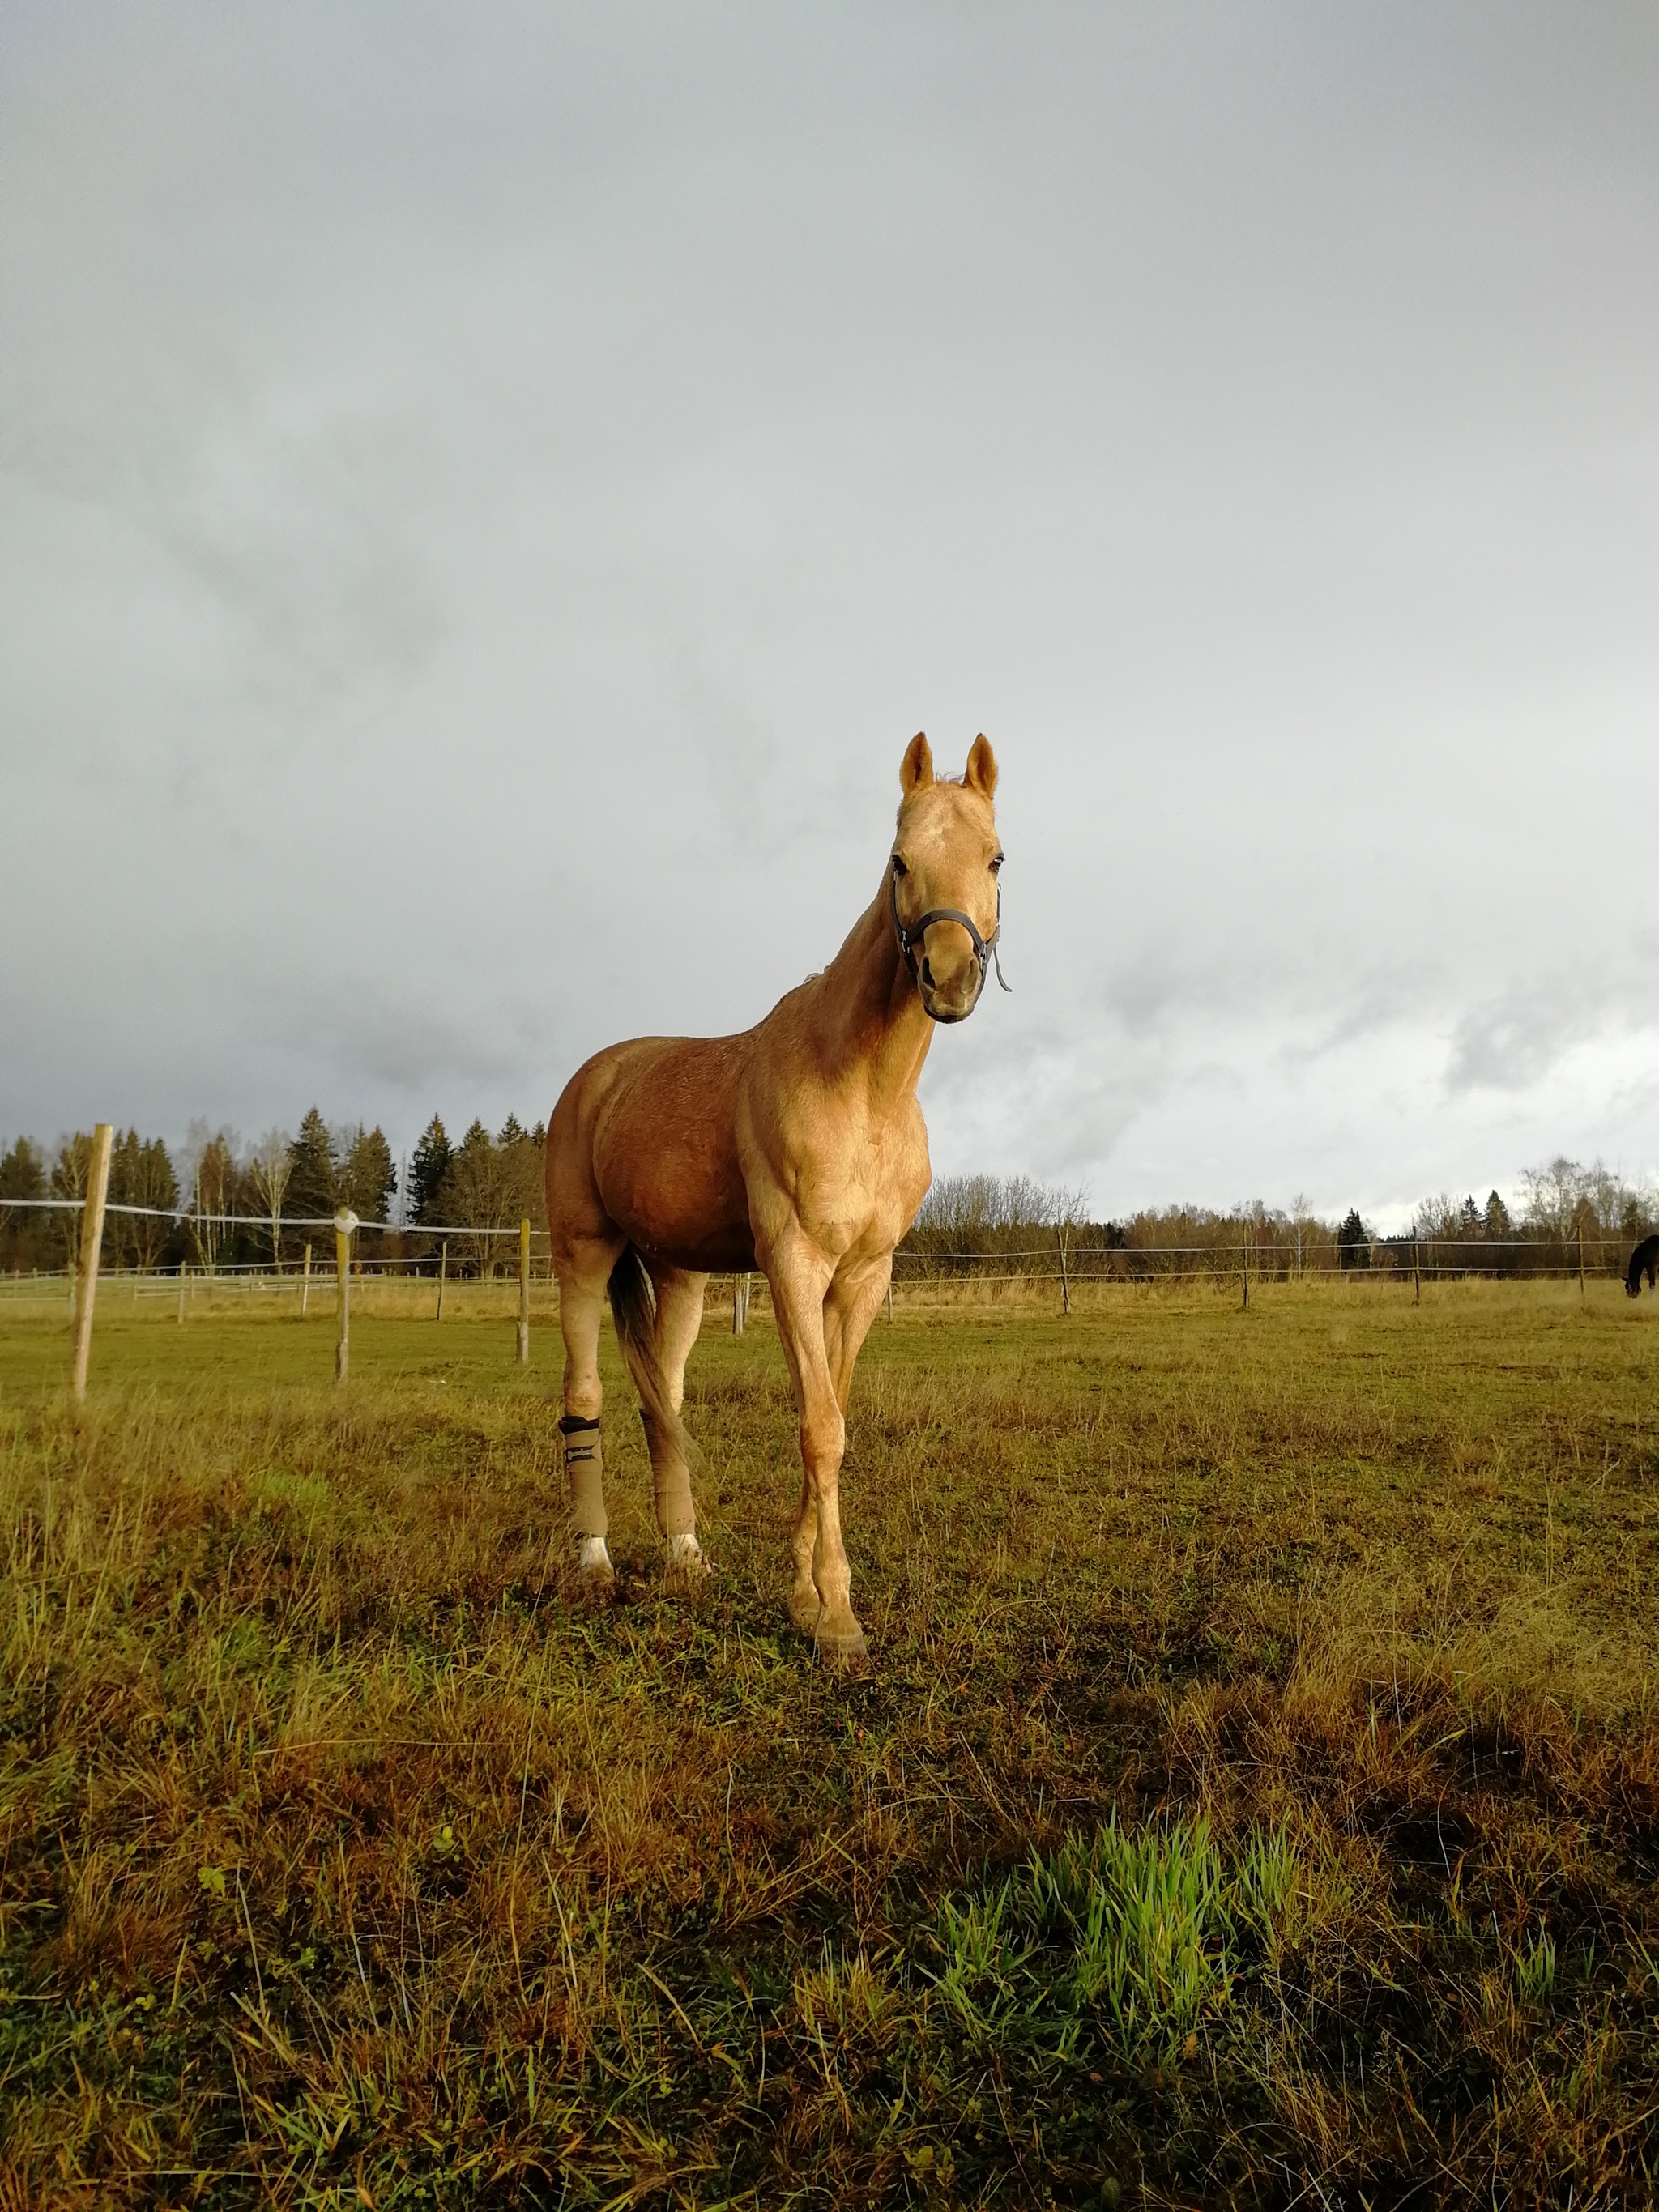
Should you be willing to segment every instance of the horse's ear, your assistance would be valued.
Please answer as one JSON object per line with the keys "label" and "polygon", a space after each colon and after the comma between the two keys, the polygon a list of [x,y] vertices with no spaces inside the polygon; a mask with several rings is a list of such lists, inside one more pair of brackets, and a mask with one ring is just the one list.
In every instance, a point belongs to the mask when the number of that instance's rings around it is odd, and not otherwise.
{"label": "horse's ear", "polygon": [[968,758],[965,778],[967,787],[977,792],[988,801],[994,797],[998,780],[998,767],[992,747],[982,733],[976,737]]}
{"label": "horse's ear", "polygon": [[901,787],[902,794],[907,798],[917,788],[931,785],[934,780],[931,750],[924,733],[918,732],[907,748],[901,767]]}

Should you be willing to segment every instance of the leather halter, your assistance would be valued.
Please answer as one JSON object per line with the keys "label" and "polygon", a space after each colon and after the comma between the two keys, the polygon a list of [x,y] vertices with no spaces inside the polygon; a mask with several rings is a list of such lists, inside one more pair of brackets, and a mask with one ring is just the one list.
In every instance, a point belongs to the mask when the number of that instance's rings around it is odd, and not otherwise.
{"label": "leather halter", "polygon": [[890,866],[890,891],[892,916],[899,949],[914,981],[920,987],[918,949],[929,927],[937,921],[951,921],[964,927],[970,937],[980,973],[982,989],[988,961],[994,964],[998,983],[1006,993],[1012,990],[1003,977],[997,947],[1000,927],[1000,885],[999,878],[997,921],[988,939],[982,938],[972,918],[959,909],[940,908],[927,911],[907,930],[899,915],[896,896],[897,873]]}

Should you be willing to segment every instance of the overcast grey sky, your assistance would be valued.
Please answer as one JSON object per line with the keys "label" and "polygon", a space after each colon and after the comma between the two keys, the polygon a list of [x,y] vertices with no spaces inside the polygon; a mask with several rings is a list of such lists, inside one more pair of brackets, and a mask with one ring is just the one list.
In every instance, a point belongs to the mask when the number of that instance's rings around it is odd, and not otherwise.
{"label": "overcast grey sky", "polygon": [[1659,10],[1512,6],[69,8],[10,3],[0,28],[0,1136],[115,1119],[174,1137],[198,1113],[254,1132],[316,1103],[410,1145],[429,1114],[539,1116],[583,1055],[621,1035],[744,1027],[832,951],[881,880],[904,744],[921,727],[951,767],[983,728],[1001,759],[1006,997],[937,1039],[924,1086],[936,1165],[1086,1180],[1097,1208],[1266,1197],[1402,1219],[1426,1190],[1485,1188],[1559,1149],[1646,1174],[1659,1166],[1659,918],[1651,904],[1659,751]]}

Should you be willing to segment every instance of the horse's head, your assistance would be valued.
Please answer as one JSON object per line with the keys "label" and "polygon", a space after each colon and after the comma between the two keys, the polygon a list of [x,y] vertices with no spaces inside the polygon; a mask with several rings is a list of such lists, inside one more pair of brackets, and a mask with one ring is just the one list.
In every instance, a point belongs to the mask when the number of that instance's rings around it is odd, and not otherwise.
{"label": "horse's head", "polygon": [[927,738],[919,733],[906,750],[901,770],[902,800],[891,859],[890,905],[900,951],[917,985],[925,1010],[937,1022],[956,1022],[971,1013],[981,992],[999,924],[998,874],[1003,858],[992,808],[998,773],[994,750],[982,734],[973,743],[963,781],[936,781]]}

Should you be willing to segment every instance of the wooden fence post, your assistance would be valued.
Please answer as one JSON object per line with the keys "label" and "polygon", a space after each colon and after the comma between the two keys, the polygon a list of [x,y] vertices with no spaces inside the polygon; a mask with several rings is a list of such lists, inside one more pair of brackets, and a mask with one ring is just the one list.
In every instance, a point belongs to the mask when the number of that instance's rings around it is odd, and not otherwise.
{"label": "wooden fence post", "polygon": [[1241,1261],[1242,1310],[1247,1310],[1249,1301],[1249,1245],[1247,1231],[1241,1230]]}
{"label": "wooden fence post", "polygon": [[441,1323],[442,1316],[447,1268],[447,1241],[444,1239],[441,1247],[441,1264],[438,1285],[435,1320]]}
{"label": "wooden fence post", "polygon": [[179,1280],[177,1322],[182,1326],[185,1318],[188,1273],[187,1265],[181,1261],[179,1267]]}
{"label": "wooden fence post", "polygon": [[890,1267],[890,1276],[886,1291],[887,1316],[890,1326],[893,1324],[894,1314],[894,1300],[892,1275]]}
{"label": "wooden fence post", "polygon": [[1581,1291],[1581,1302],[1587,1297],[1583,1242],[1583,1223],[1581,1216],[1577,1227],[1577,1243],[1578,1272]]}
{"label": "wooden fence post", "polygon": [[335,1215],[337,1273],[337,1341],[335,1379],[337,1385],[345,1382],[349,1371],[349,1294],[351,1239],[359,1224],[358,1217],[349,1209],[343,1209]]}
{"label": "wooden fence post", "polygon": [[85,1400],[92,1325],[112,1145],[112,1125],[100,1124],[94,1127],[80,1243],[79,1295],[76,1304],[72,1386],[76,1401]]}
{"label": "wooden fence post", "polygon": [[300,1316],[303,1322],[307,1317],[313,1260],[313,1245],[308,1241],[304,1247],[304,1254]]}
{"label": "wooden fence post", "polygon": [[1069,1316],[1070,1310],[1068,1261],[1064,1226],[1057,1230],[1057,1241],[1060,1256],[1063,1314]]}
{"label": "wooden fence post", "polygon": [[732,1332],[734,1336],[743,1333],[744,1326],[744,1292],[747,1277],[734,1273],[732,1279]]}
{"label": "wooden fence post", "polygon": [[1414,1237],[1413,1243],[1413,1262],[1414,1304],[1420,1304],[1420,1250],[1419,1240]]}
{"label": "wooden fence post", "polygon": [[530,1357],[530,1251],[531,1224],[528,1218],[521,1219],[520,1230],[520,1306],[517,1334],[517,1363],[527,1365]]}

